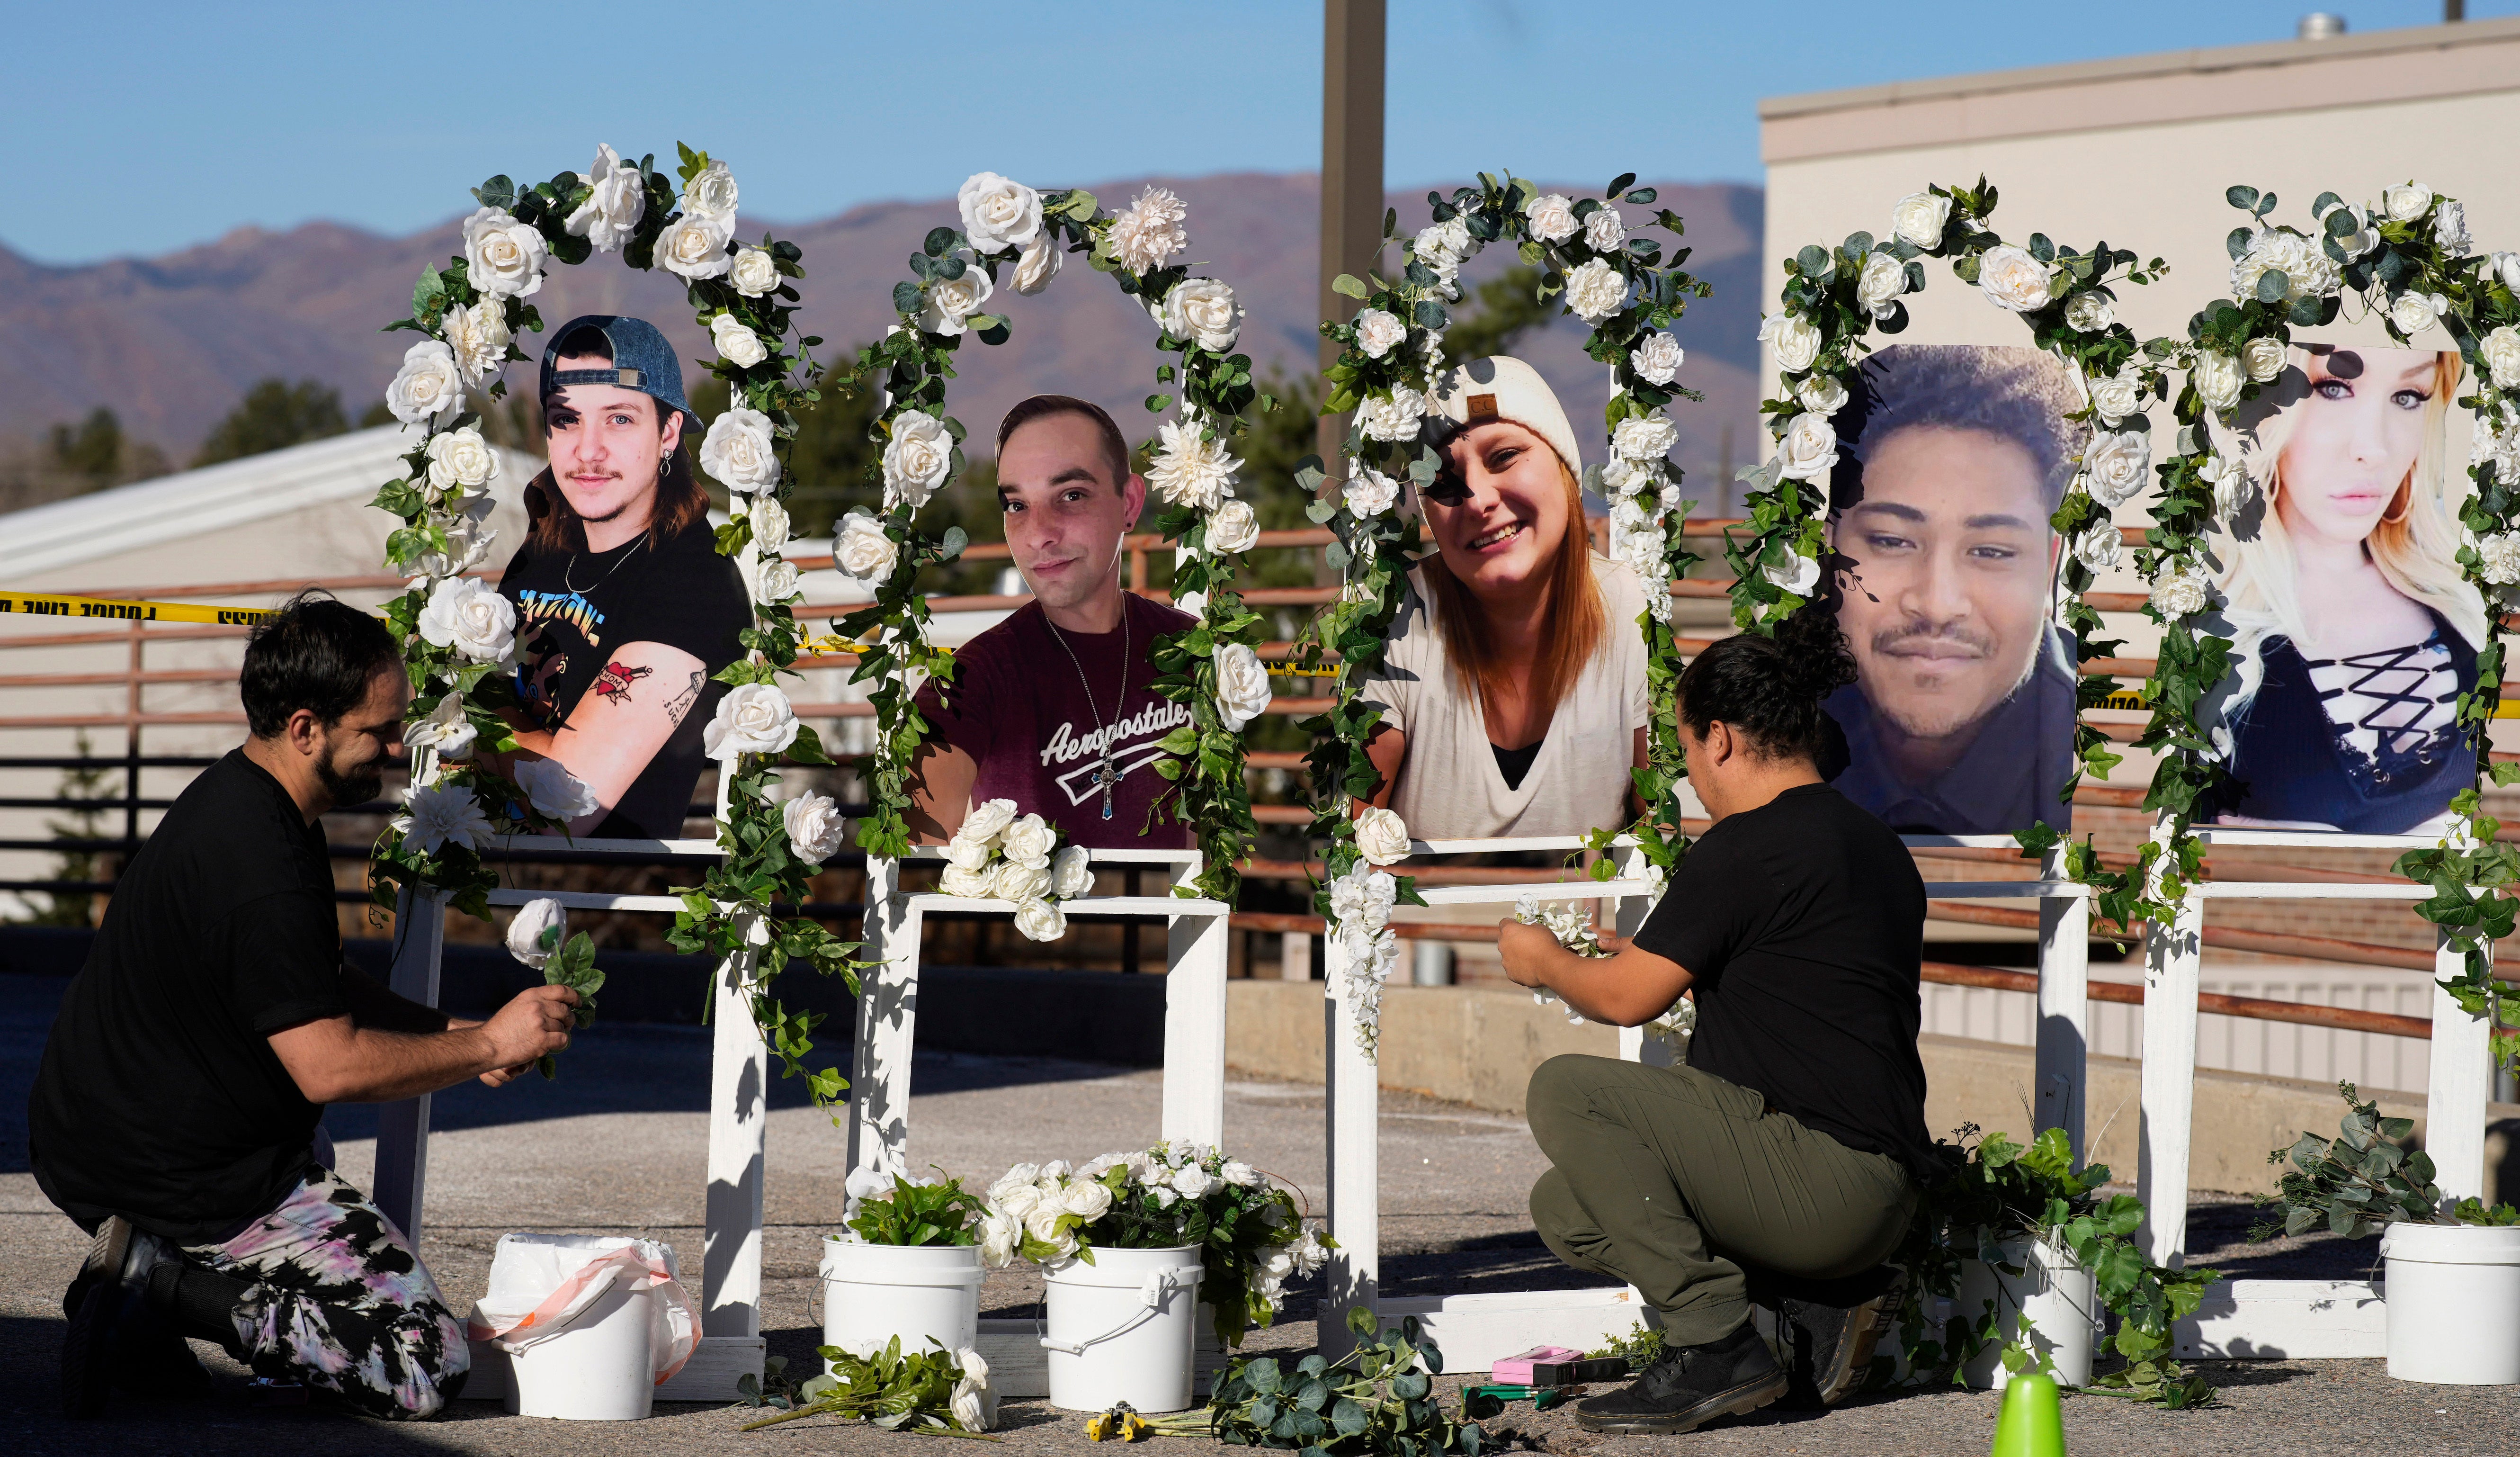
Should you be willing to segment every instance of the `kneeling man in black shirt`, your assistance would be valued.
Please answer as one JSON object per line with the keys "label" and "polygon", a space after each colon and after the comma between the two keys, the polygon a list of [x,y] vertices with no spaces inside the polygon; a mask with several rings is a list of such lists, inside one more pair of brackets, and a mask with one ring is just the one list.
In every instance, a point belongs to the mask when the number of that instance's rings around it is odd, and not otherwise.
{"label": "kneeling man in black shirt", "polygon": [[215,1341],[264,1378],[311,1388],[365,1415],[427,1417],[459,1391],[470,1364],[464,1330],[404,1235],[363,1195],[319,1161],[314,1147],[325,1103],[400,1101],[476,1076],[496,1087],[566,1043],[577,994],[558,985],[529,988],[484,1024],[457,1020],[400,997],[343,965],[323,811],[375,798],[410,695],[398,646],[381,620],[326,597],[295,600],[255,631],[245,654],[240,690],[252,737],[194,780],[120,877],[85,966],[63,995],[29,1103],[30,1161],[39,1188],[95,1240],[67,1298],[62,1391],[68,1416],[98,1415],[112,1385],[160,1396],[205,1392],[209,1381],[182,1338]]}
{"label": "kneeling man in black shirt", "polygon": [[[1630,1387],[1578,1403],[1578,1422],[1592,1432],[1671,1434],[1767,1405],[1796,1388],[1808,1403],[1834,1404],[1862,1372],[1889,1315],[1895,1277],[1879,1267],[1908,1228],[1930,1148],[1923,1124],[1924,1076],[1916,1049],[1924,892],[1911,856],[1893,832],[1823,783],[1818,764],[1829,751],[1820,700],[1853,678],[1853,664],[1832,621],[1806,612],[1779,629],[1784,641],[1745,634],[1710,646],[1680,678],[1678,710],[1690,779],[1715,823],[1684,858],[1659,904],[1630,944],[1605,960],[1576,957],[1536,925],[1503,924],[1504,967],[1518,983],[1550,989],[1591,1020],[1627,1026],[1648,1023],[1688,992],[1698,1010],[1686,1067],[1662,1068],[1589,1056],[1557,1056],[1536,1070],[1526,1100],[1531,1130],[1554,1166],[1534,1186],[1531,1210],[1544,1242],[1568,1264],[1628,1281],[1661,1316],[1665,1353]],[[1782,1369],[1749,1323],[1753,1299],[1778,1310],[1794,1370]]]}

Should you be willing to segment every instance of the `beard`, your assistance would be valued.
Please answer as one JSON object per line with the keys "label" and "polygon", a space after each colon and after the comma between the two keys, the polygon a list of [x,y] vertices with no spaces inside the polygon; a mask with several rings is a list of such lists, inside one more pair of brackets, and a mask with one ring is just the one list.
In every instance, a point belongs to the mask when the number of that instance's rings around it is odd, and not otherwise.
{"label": "beard", "polygon": [[381,766],[373,761],[354,770],[343,771],[327,758],[318,761],[317,774],[337,809],[372,802],[382,791],[383,778]]}

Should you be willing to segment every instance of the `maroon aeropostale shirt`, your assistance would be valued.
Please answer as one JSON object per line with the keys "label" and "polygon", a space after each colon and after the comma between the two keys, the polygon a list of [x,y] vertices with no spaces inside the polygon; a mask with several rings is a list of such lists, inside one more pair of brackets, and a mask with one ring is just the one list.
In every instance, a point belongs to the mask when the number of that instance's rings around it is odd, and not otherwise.
{"label": "maroon aeropostale shirt", "polygon": [[[1096,848],[1191,848],[1192,834],[1169,815],[1149,824],[1149,810],[1172,783],[1154,771],[1160,739],[1191,722],[1190,707],[1155,695],[1149,652],[1157,637],[1196,625],[1189,615],[1125,593],[1126,629],[1088,635],[1054,628],[1037,604],[1028,604],[956,651],[955,681],[943,695],[932,681],[919,693],[916,704],[937,738],[962,750],[978,765],[972,800],[1012,799],[1019,813],[1038,813],[1065,832],[1070,842]],[[1114,778],[1107,818],[1098,775],[1107,736]]]}

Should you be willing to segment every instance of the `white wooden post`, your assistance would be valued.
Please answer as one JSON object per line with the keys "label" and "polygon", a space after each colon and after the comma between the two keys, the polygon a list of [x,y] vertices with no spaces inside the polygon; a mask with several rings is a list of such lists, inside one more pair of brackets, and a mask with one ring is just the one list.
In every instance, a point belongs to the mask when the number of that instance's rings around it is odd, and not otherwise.
{"label": "white wooden post", "polygon": [[753,1018],[749,997],[757,956],[748,936],[763,931],[757,912],[741,912],[736,923],[748,941],[718,967],[712,985],[713,1037],[703,1260],[702,1335],[723,1338],[756,1338],[760,1335],[763,1200],[766,1154],[766,1092],[770,1073],[768,1050]]}
{"label": "white wooden post", "polygon": [[[1183,915],[1169,917],[1162,1095],[1162,1136],[1169,1142],[1223,1143],[1229,919],[1225,914]],[[1180,866],[1173,881],[1177,888],[1193,884],[1200,870],[1198,862]]]}
{"label": "white wooden post", "polygon": [[1326,1087],[1329,1220],[1331,1234],[1340,1247],[1329,1255],[1317,1328],[1319,1349],[1334,1358],[1354,1347],[1354,1337],[1344,1324],[1347,1310],[1361,1303],[1372,1308],[1378,1296],[1378,1070],[1356,1044],[1357,1022],[1340,994],[1347,963],[1340,940],[1331,936],[1327,943]]}
{"label": "white wooden post", "polygon": [[2138,1170],[2138,1195],[2148,1211],[2138,1241],[2156,1263],[2175,1268],[2182,1266],[2190,1161],[2201,930],[2204,897],[2190,890],[2170,925],[2152,924],[2147,932]]}
{"label": "white wooden post", "polygon": [[[377,1206],[416,1249],[421,1238],[431,1097],[426,1093],[381,1107],[372,1196]],[[406,886],[400,893],[395,924],[399,942],[388,974],[388,988],[397,995],[434,1008],[439,996],[445,900],[434,892]]]}
{"label": "white wooden post", "polygon": [[1312,979],[1312,938],[1308,933],[1289,932],[1282,935],[1281,979],[1292,981],[1308,981]]}
{"label": "white wooden post", "polygon": [[[1659,1036],[1650,1035],[1643,1026],[1619,1029],[1619,1056],[1622,1060],[1639,1062],[1655,1067],[1675,1067],[1681,1060],[1680,1050]],[[1626,895],[1611,902],[1613,931],[1622,938],[1633,937],[1653,909],[1654,899],[1645,895]],[[1641,849],[1631,844],[1613,850],[1618,878],[1626,880],[1645,880],[1648,865]],[[1617,387],[1613,369],[1613,389]]]}
{"label": "white wooden post", "polygon": [[895,1172],[906,1169],[907,1119],[918,993],[919,956],[924,921],[912,896],[900,892],[898,862],[871,860],[866,958],[878,962],[862,976],[853,1069],[847,1156],[850,1167]]}
{"label": "white wooden post", "polygon": [[[2088,1043],[2088,940],[2091,917],[2090,899],[2079,894],[2045,896],[2040,903],[2040,947],[2035,1066],[2034,1134],[2052,1128],[2064,1129],[2077,1165],[2086,1161],[2086,1089]],[[2053,882],[2065,881],[2062,847],[2049,849],[2043,858],[2042,879]]]}
{"label": "white wooden post", "polygon": [[[2467,1013],[2436,983],[2432,993],[2430,1065],[2423,1146],[2435,1166],[2437,1182],[2447,1203],[2483,1195],[2486,1117],[2492,1079],[2490,1021]],[[2437,933],[2436,981],[2464,976],[2465,962],[2446,932]]]}

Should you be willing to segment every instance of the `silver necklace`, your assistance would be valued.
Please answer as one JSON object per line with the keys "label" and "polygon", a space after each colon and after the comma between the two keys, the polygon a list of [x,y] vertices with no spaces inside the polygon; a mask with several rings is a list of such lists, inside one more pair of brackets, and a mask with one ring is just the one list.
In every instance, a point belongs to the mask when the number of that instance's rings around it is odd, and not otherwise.
{"label": "silver necklace", "polygon": [[575,587],[571,578],[578,554],[573,551],[563,570],[563,587],[572,594],[580,596],[602,585],[624,565],[646,547],[647,539],[644,533],[635,547],[623,553],[622,557],[594,583],[583,589]]}
{"label": "silver necklace", "polygon": [[1115,717],[1107,727],[1102,722],[1099,706],[1079,659],[1060,631],[1045,612],[1043,619],[1071,660],[1088,699],[1090,711],[1101,741],[1100,762],[1089,782],[1102,790],[1102,819],[1113,819],[1113,796],[1117,778],[1113,766],[1113,745],[1119,720],[1117,714],[1125,706],[1126,682],[1129,664],[1130,625],[1124,593],[1122,600],[1123,632],[1122,678],[1115,706]]}

